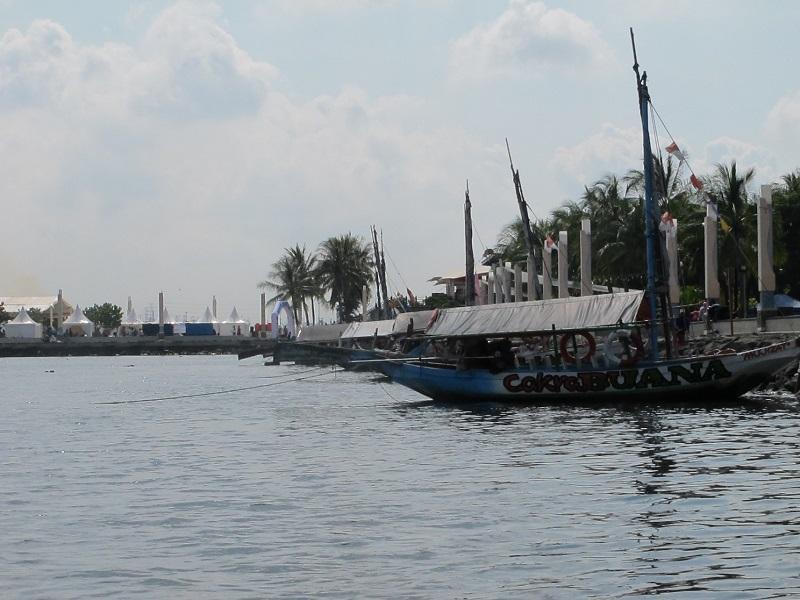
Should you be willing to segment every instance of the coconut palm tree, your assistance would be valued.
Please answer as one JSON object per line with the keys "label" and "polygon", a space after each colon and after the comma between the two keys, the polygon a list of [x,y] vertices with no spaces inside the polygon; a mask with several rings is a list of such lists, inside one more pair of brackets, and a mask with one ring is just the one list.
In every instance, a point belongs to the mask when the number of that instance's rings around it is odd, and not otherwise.
{"label": "coconut palm tree", "polygon": [[358,236],[349,233],[342,236],[328,238],[320,244],[318,252],[318,262],[315,273],[322,288],[329,293],[329,306],[336,309],[340,320],[350,320],[361,303],[362,289],[365,284],[369,289],[373,275],[373,262],[371,256],[371,246]]}
{"label": "coconut palm tree", "polygon": [[301,309],[305,315],[306,325],[309,322],[307,300],[311,300],[312,306],[312,322],[315,318],[313,304],[313,299],[322,295],[315,274],[317,256],[308,253],[305,246],[296,245],[291,248],[286,248],[283,255],[272,265],[272,271],[268,274],[271,279],[262,281],[258,284],[258,288],[275,290],[275,295],[267,301],[271,303],[280,300],[290,300],[296,322],[301,322]]}
{"label": "coconut palm tree", "polygon": [[796,241],[800,236],[800,170],[782,176],[782,183],[774,192],[775,221],[773,230],[775,234],[774,254],[775,260],[777,290],[785,292],[794,297],[800,296],[800,250]]}
{"label": "coconut palm tree", "polygon": [[[708,195],[715,203],[719,212],[722,235],[719,245],[720,267],[723,274],[735,273],[735,276],[728,275],[732,289],[732,296],[727,299],[732,310],[745,281],[744,274],[746,267],[754,264],[757,231],[756,226],[756,205],[747,193],[747,186],[753,179],[755,172],[751,167],[742,173],[737,169],[736,161],[732,160],[730,165],[720,164],[715,165],[715,171],[709,180]],[[746,301],[738,301],[737,312],[745,317]]]}

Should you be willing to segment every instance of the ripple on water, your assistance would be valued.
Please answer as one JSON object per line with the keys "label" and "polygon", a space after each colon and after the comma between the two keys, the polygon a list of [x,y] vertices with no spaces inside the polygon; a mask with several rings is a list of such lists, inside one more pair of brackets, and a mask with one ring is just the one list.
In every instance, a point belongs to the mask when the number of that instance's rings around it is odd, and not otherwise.
{"label": "ripple on water", "polygon": [[[764,598],[800,595],[800,448],[797,407],[783,400],[718,407],[575,408],[438,405],[367,374],[338,373],[327,378],[203,398],[125,405],[101,405],[96,402],[138,399],[261,383],[264,370],[226,357],[73,358],[0,361],[5,417],[0,427],[0,554],[5,597],[336,598],[607,598],[668,594],[684,597]],[[283,365],[268,372],[290,380],[306,369]],[[55,368],[58,380],[43,373]]]}

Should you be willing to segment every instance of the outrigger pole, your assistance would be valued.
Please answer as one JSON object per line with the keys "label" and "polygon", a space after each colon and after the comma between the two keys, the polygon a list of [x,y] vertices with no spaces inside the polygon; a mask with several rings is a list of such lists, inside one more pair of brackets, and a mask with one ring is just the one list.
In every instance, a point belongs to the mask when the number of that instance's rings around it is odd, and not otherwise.
{"label": "outrigger pole", "polygon": [[506,143],[514,185],[524,231],[526,245],[531,264],[533,266],[534,274],[533,280],[534,286],[534,290],[528,290],[529,299],[542,299],[542,291],[538,276],[539,269],[538,250],[539,245],[535,241],[534,235],[530,221],[527,204],[524,197],[520,179],[519,170],[514,168],[513,161],[511,155],[508,139],[506,137]]}
{"label": "outrigger pole", "polygon": [[[643,136],[643,153],[645,188],[645,223],[647,274],[647,283],[646,288],[649,301],[651,325],[649,329],[650,356],[653,361],[657,360],[659,356],[658,345],[658,332],[657,328],[658,310],[656,283],[655,279],[656,265],[655,251],[658,233],[654,223],[653,174],[653,163],[649,132],[649,105],[650,99],[647,84],[647,76],[646,71],[640,75],[632,26],[630,32],[634,62],[633,69],[636,76],[639,105]],[[665,327],[665,340],[669,348],[669,340],[668,333]]]}

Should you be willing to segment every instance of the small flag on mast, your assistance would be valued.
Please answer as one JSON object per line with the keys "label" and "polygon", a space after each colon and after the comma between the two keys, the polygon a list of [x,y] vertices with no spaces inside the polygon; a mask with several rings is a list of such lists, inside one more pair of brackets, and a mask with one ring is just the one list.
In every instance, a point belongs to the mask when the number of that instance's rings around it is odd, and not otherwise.
{"label": "small flag on mast", "polygon": [[545,250],[550,254],[553,250],[558,251],[558,245],[548,233],[545,239]]}
{"label": "small flag on mast", "polygon": [[409,288],[407,288],[407,293],[409,301],[411,305],[415,305],[417,304],[417,300],[415,296]]}
{"label": "small flag on mast", "polygon": [[672,141],[674,142],[668,145],[665,149],[669,154],[673,156],[680,162],[685,161],[685,156],[679,148],[676,142]]}
{"label": "small flag on mast", "polygon": [[698,191],[702,191],[703,187],[703,184],[693,173],[690,178],[691,183]]}

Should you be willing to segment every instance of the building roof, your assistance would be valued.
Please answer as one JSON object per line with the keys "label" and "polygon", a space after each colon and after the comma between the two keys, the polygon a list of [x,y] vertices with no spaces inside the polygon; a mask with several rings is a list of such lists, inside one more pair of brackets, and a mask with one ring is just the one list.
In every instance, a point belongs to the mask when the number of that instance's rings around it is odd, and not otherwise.
{"label": "building roof", "polygon": [[[59,310],[57,304],[58,300],[58,296],[0,296],[0,301],[7,312],[17,312],[23,308],[27,310],[34,309],[44,312],[48,311],[52,306],[55,313]],[[73,309],[72,305],[66,301],[63,301],[65,314],[71,313]]]}

